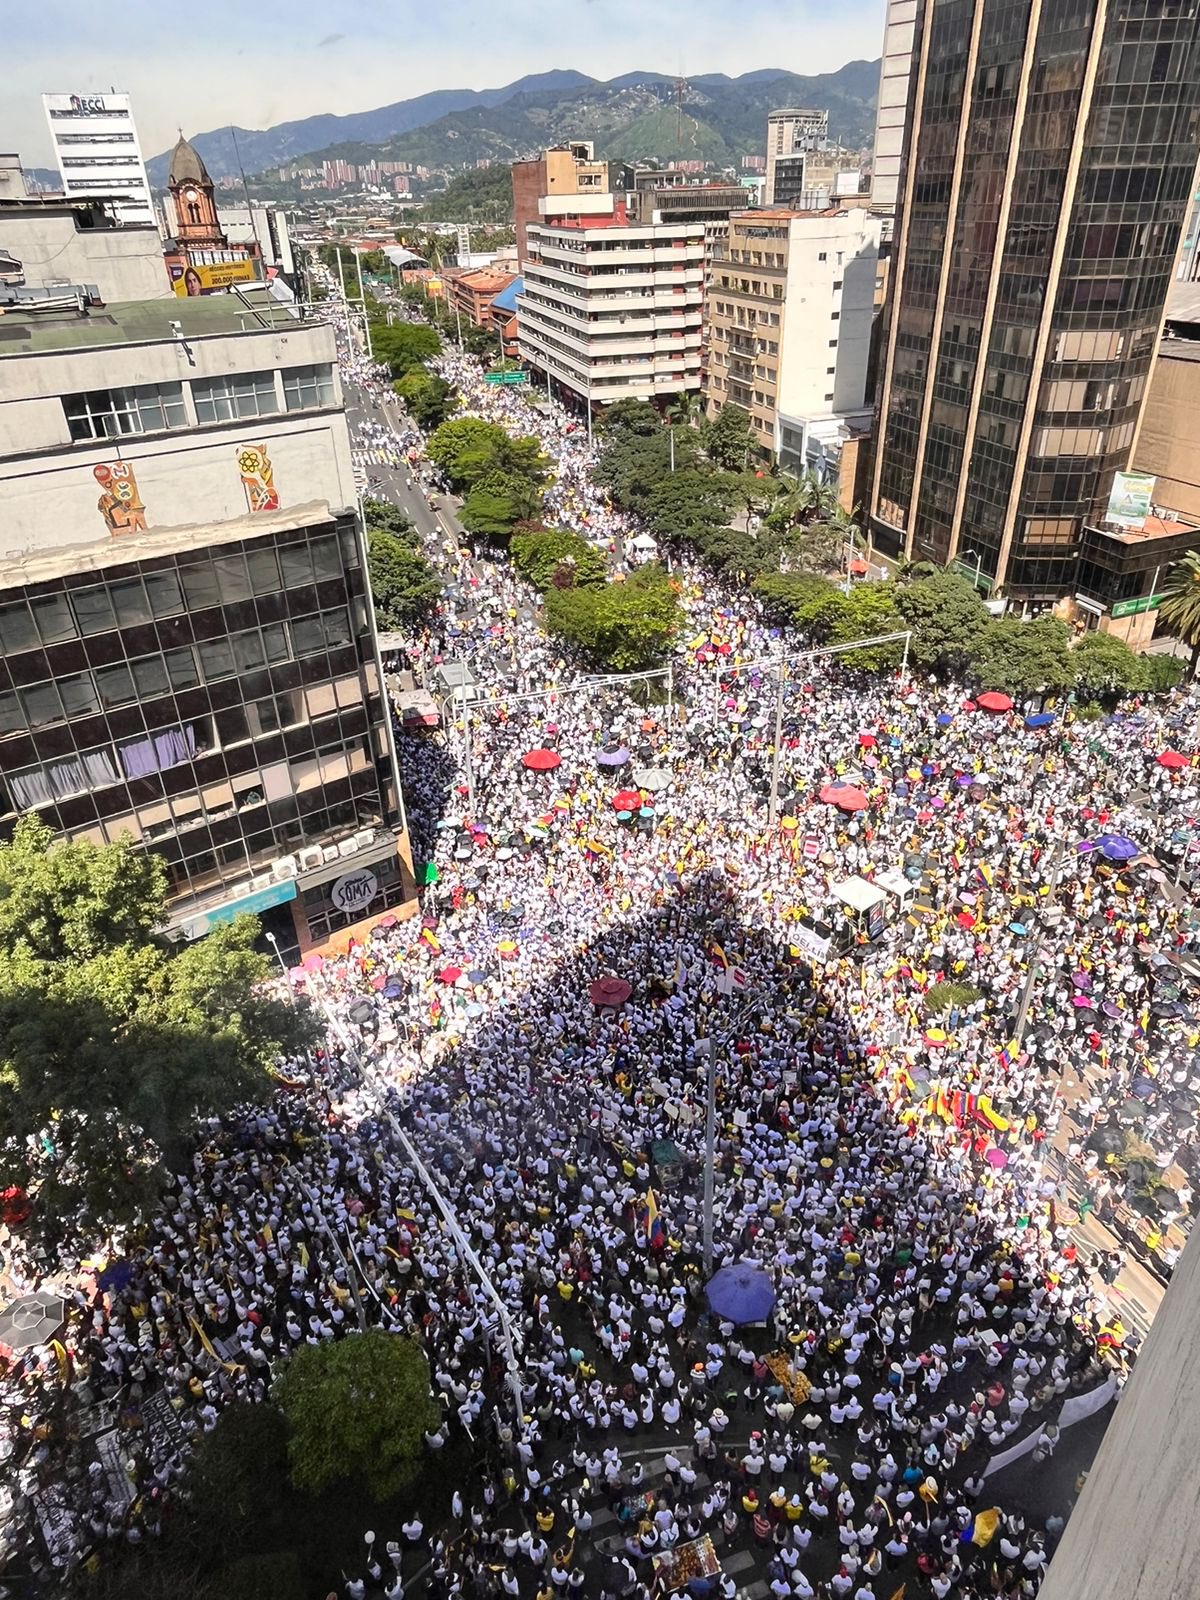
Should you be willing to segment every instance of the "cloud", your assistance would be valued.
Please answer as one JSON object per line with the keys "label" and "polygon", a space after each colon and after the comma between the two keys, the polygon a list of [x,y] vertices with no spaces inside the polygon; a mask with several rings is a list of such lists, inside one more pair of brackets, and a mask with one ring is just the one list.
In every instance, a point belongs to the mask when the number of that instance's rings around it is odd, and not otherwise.
{"label": "cloud", "polygon": [[335,45],[347,37],[344,33],[337,32],[327,35],[318,42],[316,48],[323,49]]}

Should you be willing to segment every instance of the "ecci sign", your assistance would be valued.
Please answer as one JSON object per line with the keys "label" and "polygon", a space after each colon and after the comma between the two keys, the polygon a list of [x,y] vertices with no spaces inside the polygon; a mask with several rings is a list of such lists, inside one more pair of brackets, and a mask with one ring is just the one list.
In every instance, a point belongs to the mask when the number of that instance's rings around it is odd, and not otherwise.
{"label": "ecci sign", "polygon": [[78,114],[88,115],[93,114],[104,115],[107,110],[103,96],[86,96],[72,95],[69,97],[71,110]]}
{"label": "ecci sign", "polygon": [[365,867],[341,877],[334,882],[330,892],[330,898],[334,906],[346,915],[363,910],[377,897],[379,890],[377,877],[370,869]]}

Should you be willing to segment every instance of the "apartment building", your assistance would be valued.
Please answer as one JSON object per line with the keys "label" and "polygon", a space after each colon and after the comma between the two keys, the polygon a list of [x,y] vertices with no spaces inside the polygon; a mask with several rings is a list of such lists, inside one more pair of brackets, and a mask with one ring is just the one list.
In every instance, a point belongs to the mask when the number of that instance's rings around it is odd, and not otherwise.
{"label": "apartment building", "polygon": [[746,409],[759,447],[793,472],[836,461],[840,442],[860,433],[868,424],[872,405],[867,390],[881,223],[860,207],[811,213],[785,210],[745,211],[731,215],[727,248],[715,264],[708,306],[708,362],[705,399],[710,416],[730,402]]}
{"label": "apartment building", "polygon": [[304,951],[373,914],[407,905],[415,893],[370,601],[332,327],[299,318],[265,292],[99,304],[81,288],[6,303],[0,353],[0,763],[0,831],[34,810],[64,836],[105,842],[129,835],[167,863],[171,935],[192,939],[243,911],[257,912],[285,949]]}
{"label": "apartment building", "polygon": [[703,222],[630,223],[623,199],[609,195],[577,199],[588,209],[566,214],[556,196],[542,199],[542,222],[528,227],[522,291],[517,300],[520,356],[591,408],[627,397],[651,398],[700,388],[706,240]]}
{"label": "apartment building", "polygon": [[42,98],[63,190],[68,198],[111,197],[120,222],[158,227],[144,159],[133,118],[129,94],[114,92],[102,94],[44,94]]}
{"label": "apartment building", "polygon": [[540,205],[546,199],[557,198],[605,196],[609,189],[607,162],[595,160],[593,144],[589,141],[573,141],[568,144],[544,151],[538,157],[512,164],[512,173],[515,232],[518,269],[526,258],[528,227],[549,215]]}

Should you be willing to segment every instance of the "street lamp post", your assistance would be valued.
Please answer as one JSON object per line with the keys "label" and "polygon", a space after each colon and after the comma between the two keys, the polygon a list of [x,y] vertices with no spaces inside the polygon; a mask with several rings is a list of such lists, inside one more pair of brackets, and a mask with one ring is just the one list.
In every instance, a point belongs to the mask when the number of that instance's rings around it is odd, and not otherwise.
{"label": "street lamp post", "polygon": [[972,547],[959,552],[959,561],[968,556],[976,557],[975,574],[973,582],[977,592],[981,586],[981,566],[982,556],[980,552]]}
{"label": "street lamp post", "polygon": [[781,659],[777,665],[776,676],[776,699],[774,733],[770,787],[769,822],[773,826],[777,820],[779,780],[780,776],[785,674],[786,676],[786,663]]}
{"label": "street lamp post", "polygon": [[[710,1036],[697,1041],[697,1049],[703,1049],[706,1057],[706,1153],[704,1175],[704,1208],[703,1261],[706,1280],[712,1274],[714,1239],[714,1202],[716,1135],[716,1054],[714,1037]],[[734,1014],[719,1039],[720,1045],[725,1046],[751,1014],[752,1006],[747,1006]]]}

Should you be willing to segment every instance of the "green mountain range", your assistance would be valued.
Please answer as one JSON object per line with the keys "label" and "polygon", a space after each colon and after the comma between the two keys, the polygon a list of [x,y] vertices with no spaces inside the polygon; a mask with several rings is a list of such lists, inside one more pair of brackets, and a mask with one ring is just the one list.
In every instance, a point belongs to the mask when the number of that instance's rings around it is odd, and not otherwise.
{"label": "green mountain range", "polygon": [[499,103],[468,106],[384,139],[342,141],[287,158],[295,164],[319,166],[323,160],[339,158],[359,164],[373,159],[403,161],[439,168],[468,166],[484,158],[507,163],[569,139],[593,139],[598,157],[633,161],[642,158],[705,160],[732,165],[741,155],[764,152],[767,112],[785,106],[828,108],[830,137],[853,149],[870,145],[873,135],[879,61],[852,61],[835,72],[813,76],[757,71],[731,80],[720,74],[686,81],[680,106],[675,80],[658,73],[629,73],[612,82],[576,81],[581,75],[563,72],[561,84],[511,94]]}

